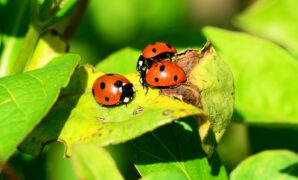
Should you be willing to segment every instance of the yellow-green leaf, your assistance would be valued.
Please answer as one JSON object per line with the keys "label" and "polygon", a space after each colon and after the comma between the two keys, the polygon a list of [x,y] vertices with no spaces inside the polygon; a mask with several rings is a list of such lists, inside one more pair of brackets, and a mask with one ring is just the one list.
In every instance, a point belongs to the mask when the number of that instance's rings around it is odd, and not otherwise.
{"label": "yellow-green leaf", "polygon": [[71,145],[77,143],[92,142],[102,146],[124,142],[134,138],[165,124],[169,123],[177,119],[184,117],[203,113],[201,110],[191,105],[160,94],[158,90],[150,88],[147,94],[139,82],[139,77],[136,73],[128,75],[127,78],[133,83],[136,90],[136,94],[134,100],[127,105],[122,105],[114,107],[105,107],[97,104],[92,95],[91,88],[94,80],[103,73],[97,73],[89,66],[78,70],[73,77],[69,86],[62,92],[59,100],[56,105],[48,115],[27,138],[21,146],[21,149],[26,152],[37,155],[47,143],[55,140],[62,141],[66,146],[66,155],[71,155],[72,150]]}

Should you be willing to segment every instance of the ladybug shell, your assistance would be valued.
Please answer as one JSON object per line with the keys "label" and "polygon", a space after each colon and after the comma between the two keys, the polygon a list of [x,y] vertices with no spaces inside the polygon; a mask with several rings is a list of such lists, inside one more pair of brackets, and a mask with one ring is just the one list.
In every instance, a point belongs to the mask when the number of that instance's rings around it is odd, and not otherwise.
{"label": "ladybug shell", "polygon": [[175,47],[171,45],[164,42],[157,42],[148,45],[144,48],[142,52],[142,56],[146,59],[151,58],[155,58],[155,57],[166,53],[171,54],[175,54],[177,51]]}
{"label": "ladybug shell", "polygon": [[151,67],[147,71],[145,79],[147,84],[151,86],[160,87],[165,87],[178,85],[178,84],[186,81],[186,77],[185,73],[182,68],[173,62],[165,60],[159,60],[161,61],[154,62]]}
{"label": "ladybug shell", "polygon": [[[122,76],[117,74],[105,74],[96,79],[94,83],[92,88],[92,92],[94,97],[97,102],[103,105],[109,106],[116,105],[123,102],[123,92],[125,95],[129,94],[129,101],[125,100],[127,101],[126,103],[130,101],[134,93],[132,85],[129,80]],[[124,88],[126,87],[130,88],[127,90],[129,91],[125,90],[126,92],[124,93]]]}

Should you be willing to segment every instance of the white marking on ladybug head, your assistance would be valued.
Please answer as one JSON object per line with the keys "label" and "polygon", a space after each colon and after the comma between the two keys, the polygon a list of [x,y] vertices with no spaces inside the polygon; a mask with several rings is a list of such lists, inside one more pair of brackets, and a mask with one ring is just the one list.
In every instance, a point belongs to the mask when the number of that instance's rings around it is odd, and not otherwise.
{"label": "white marking on ladybug head", "polygon": [[130,100],[130,98],[126,97],[125,97],[123,101],[123,102],[128,103]]}
{"label": "white marking on ladybug head", "polygon": [[143,65],[143,61],[141,59],[138,63],[139,66],[142,66]]}

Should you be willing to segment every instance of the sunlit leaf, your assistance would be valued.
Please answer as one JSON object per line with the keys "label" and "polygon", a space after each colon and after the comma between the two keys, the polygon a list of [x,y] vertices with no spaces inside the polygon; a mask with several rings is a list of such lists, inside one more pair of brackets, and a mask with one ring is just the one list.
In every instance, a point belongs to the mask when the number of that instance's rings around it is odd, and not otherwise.
{"label": "sunlit leaf", "polygon": [[183,117],[200,114],[202,111],[193,106],[163,95],[159,95],[159,91],[155,89],[149,89],[147,94],[139,82],[139,77],[135,74],[128,75],[127,78],[133,83],[136,90],[136,94],[134,100],[127,105],[121,105],[113,107],[107,107],[97,104],[92,95],[91,88],[94,80],[103,73],[95,73],[89,65],[84,68],[80,68],[73,77],[70,84],[62,93],[56,105],[48,115],[27,138],[20,148],[24,151],[33,154],[38,155],[44,146],[48,143],[54,140],[62,141],[66,146],[66,155],[71,155],[71,144],[81,142],[93,142],[101,146],[120,143],[127,141],[141,135],[158,127]]}
{"label": "sunlit leaf", "polygon": [[214,151],[217,144],[220,140],[230,122],[233,113],[234,99],[234,85],[233,76],[230,69],[227,65],[217,54],[210,43],[211,42],[207,42],[203,49],[199,51],[197,50],[187,50],[176,55],[175,58],[176,63],[184,69],[188,78],[187,83],[183,84],[175,89],[170,88],[168,89],[163,89],[162,92],[167,95],[173,96],[178,98],[182,96],[183,100],[192,104],[200,108],[205,112],[205,116],[198,116],[199,128],[199,132],[203,149],[210,157]]}
{"label": "sunlit leaf", "polygon": [[123,179],[123,178],[118,169],[114,161],[108,152],[106,151],[102,148],[93,144],[76,144],[73,148],[73,156],[71,157],[76,173],[80,180],[81,179],[108,179],[119,180]]}
{"label": "sunlit leaf", "polygon": [[297,99],[298,85],[296,82],[298,78],[298,63],[294,58],[281,48],[271,43],[243,33],[238,33],[210,27],[206,27],[203,31],[216,48],[218,53],[231,67],[235,80],[235,106],[239,117],[237,117],[239,121],[243,121],[251,123],[255,123],[260,124],[267,123],[298,124],[298,103]]}
{"label": "sunlit leaf", "polygon": [[235,24],[241,28],[256,35],[264,37],[280,44],[288,49],[297,55],[298,55],[298,26],[294,22],[298,22],[298,12],[296,8],[298,5],[298,1],[294,0],[261,0],[263,1],[258,1],[250,7],[243,13],[238,16],[235,20]]}
{"label": "sunlit leaf", "polygon": [[164,172],[154,173],[150,174],[140,179],[143,180],[163,180],[167,179],[176,180],[187,180],[187,177],[181,173],[173,171],[162,171]]}
{"label": "sunlit leaf", "polygon": [[68,54],[67,55],[59,56],[44,68],[17,75],[5,77],[0,79],[0,129],[2,129],[0,133],[0,160],[1,164],[13,153],[18,145],[33,128],[47,113],[56,100],[61,88],[66,86],[70,77],[79,61],[79,55]]}
{"label": "sunlit leaf", "polygon": [[186,118],[186,119],[177,121],[168,125],[159,128],[152,132],[148,133],[141,137],[134,140],[130,141],[130,147],[134,162],[140,174],[144,177],[149,176],[152,174],[160,173],[170,171],[178,174],[179,179],[184,177],[184,179],[228,179],[224,166],[219,162],[218,156],[214,155],[209,163],[206,155],[200,147],[200,140],[197,132],[198,126],[194,118]]}
{"label": "sunlit leaf", "polygon": [[248,176],[250,180],[251,179],[285,179],[289,180],[293,179],[293,180],[297,179],[298,171],[298,156],[296,153],[286,150],[268,150],[249,157],[242,162],[232,171],[231,176],[231,180],[247,179]]}
{"label": "sunlit leaf", "polygon": [[26,68],[25,66],[24,71],[27,71],[40,68],[50,62],[53,58],[58,56],[62,53],[66,52],[68,48],[68,44],[59,36],[55,30],[49,30],[51,31],[46,31],[42,33],[35,48],[35,50],[32,56],[31,60],[26,63]]}

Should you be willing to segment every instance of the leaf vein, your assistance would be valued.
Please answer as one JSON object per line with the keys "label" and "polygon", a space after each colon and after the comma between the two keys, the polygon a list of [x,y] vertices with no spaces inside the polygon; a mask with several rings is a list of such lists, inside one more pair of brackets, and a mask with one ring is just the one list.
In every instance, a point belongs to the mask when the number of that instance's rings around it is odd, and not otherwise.
{"label": "leaf vein", "polygon": [[155,135],[154,132],[151,132],[153,136],[162,146],[170,155],[175,160],[178,167],[180,167],[180,168],[185,174],[188,178],[189,179],[191,179],[186,169],[185,170],[185,165],[184,167],[183,163],[179,162],[174,155],[166,146],[159,137]]}
{"label": "leaf vein", "polygon": [[12,100],[12,103],[13,101],[16,106],[18,110],[19,108],[19,111],[25,116],[23,116],[25,121],[27,122],[27,115],[20,107],[16,100],[15,96],[13,94],[5,85],[1,84],[0,85],[1,87],[6,90],[9,95],[11,100]]}

